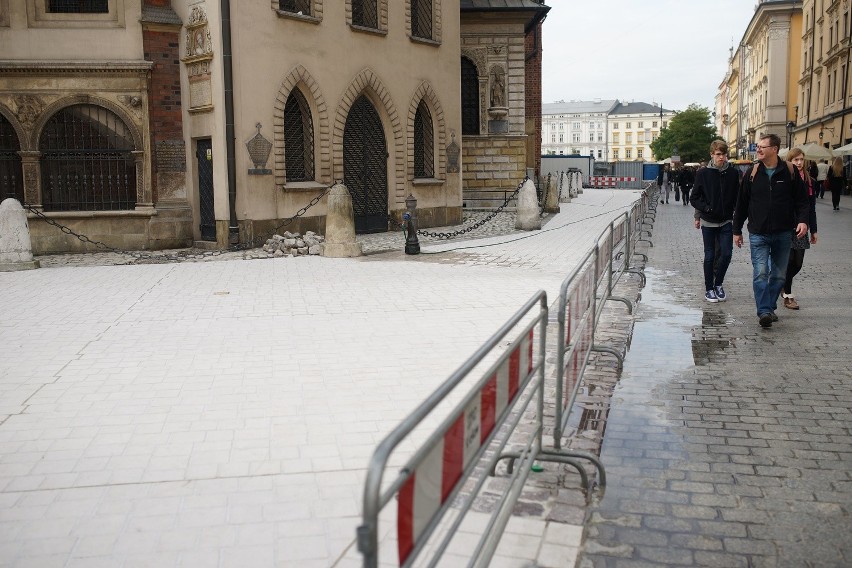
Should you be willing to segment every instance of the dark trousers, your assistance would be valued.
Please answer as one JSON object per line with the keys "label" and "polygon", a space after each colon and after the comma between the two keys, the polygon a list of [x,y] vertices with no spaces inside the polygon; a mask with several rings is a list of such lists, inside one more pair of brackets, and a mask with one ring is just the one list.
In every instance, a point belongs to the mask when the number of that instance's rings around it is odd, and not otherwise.
{"label": "dark trousers", "polygon": [[841,192],[841,188],[836,188],[835,190],[834,187],[831,191],[832,195],[832,200],[833,208],[836,208],[835,209],[839,208],[839,204]]}
{"label": "dark trousers", "polygon": [[705,289],[710,290],[723,284],[725,275],[731,261],[733,242],[732,223],[727,223],[720,227],[701,227],[704,246],[704,260],[703,264],[705,284]]}
{"label": "dark trousers", "polygon": [[791,249],[790,256],[788,262],[784,286],[783,289],[784,293],[789,295],[792,294],[792,283],[793,279],[800,271],[803,265],[804,256],[806,249]]}

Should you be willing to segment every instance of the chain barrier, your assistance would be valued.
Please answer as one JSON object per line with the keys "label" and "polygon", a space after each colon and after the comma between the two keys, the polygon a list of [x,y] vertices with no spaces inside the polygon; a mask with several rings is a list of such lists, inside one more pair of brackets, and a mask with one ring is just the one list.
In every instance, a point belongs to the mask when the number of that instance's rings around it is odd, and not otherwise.
{"label": "chain barrier", "polygon": [[[231,245],[226,249],[222,250],[194,252],[183,250],[171,253],[155,253],[144,251],[130,251],[110,246],[100,241],[93,240],[86,235],[76,232],[69,227],[47,216],[41,211],[27,204],[23,204],[24,208],[48,224],[57,228],[65,234],[75,237],[82,242],[95,246],[105,252],[111,252],[132,257],[135,262],[145,260],[160,262],[178,262],[184,260],[218,256],[227,252],[234,252],[243,251],[258,247],[258,237],[253,238],[247,242]],[[279,225],[259,237],[263,241],[267,240],[279,230],[303,215],[312,207],[318,203],[331,189],[327,188],[314,198],[305,206],[298,210],[295,215],[282,221]]]}
{"label": "chain barrier", "polygon": [[418,230],[417,233],[424,236],[442,239],[450,239],[469,232],[478,228],[490,221],[503,211],[510,201],[516,197],[523,185],[529,178],[525,177],[518,185],[516,189],[510,196],[506,197],[502,205],[501,205],[486,217],[466,228],[450,232],[431,232],[424,230]]}

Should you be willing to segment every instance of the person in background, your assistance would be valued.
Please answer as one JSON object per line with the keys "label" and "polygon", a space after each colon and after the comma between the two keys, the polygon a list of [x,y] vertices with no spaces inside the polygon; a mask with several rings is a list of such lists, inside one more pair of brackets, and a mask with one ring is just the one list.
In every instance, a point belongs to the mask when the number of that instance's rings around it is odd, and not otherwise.
{"label": "person in background", "polygon": [[788,160],[793,163],[799,176],[807,189],[809,208],[809,215],[808,226],[810,233],[810,238],[806,235],[802,237],[793,236],[782,295],[784,308],[796,310],[801,309],[792,292],[792,280],[801,270],[806,249],[810,248],[810,244],[816,244],[818,239],[817,232],[817,223],[815,206],[816,202],[816,195],[814,185],[814,181],[807,172],[803,150],[794,147],[787,155]]}
{"label": "person in background", "polygon": [[832,195],[832,203],[834,211],[839,211],[839,204],[841,193],[846,184],[846,177],[842,158],[838,156],[834,158],[833,163],[827,174],[827,182]]}
{"label": "person in background", "polygon": [[742,180],[733,219],[734,244],[739,248],[743,245],[743,226],[748,218],[749,240],[753,273],[753,289],[759,324],[768,329],[777,318],[775,312],[784,282],[786,270],[791,249],[791,234],[794,230],[797,237],[806,236],[808,229],[808,198],[805,187],[799,175],[793,171],[793,166],[779,159],[780,140],[777,135],[769,134],[761,137],[757,147],[758,161]]}
{"label": "person in background", "polygon": [[683,205],[685,206],[689,205],[690,199],[690,195],[694,182],[694,170],[690,167],[686,167],[681,171],[680,178],[680,185],[683,196]]}
{"label": "person in background", "polygon": [[722,140],[714,140],[710,146],[711,159],[707,167],[701,169],[697,172],[689,201],[699,213],[704,249],[703,267],[705,288],[705,300],[714,303],[727,300],[727,296],[723,286],[725,275],[731,260],[733,247],[732,220],[737,199],[740,179],[738,170],[727,161],[728,145]]}
{"label": "person in background", "polygon": [[817,164],[817,174],[816,179],[818,183],[815,187],[816,195],[821,199],[825,198],[824,197],[825,188],[828,172],[830,168],[826,160],[822,160],[821,162]]}
{"label": "person in background", "polygon": [[660,189],[661,204],[669,202],[669,194],[672,180],[670,166],[669,164],[665,164],[663,168],[659,172],[657,178],[657,183]]}

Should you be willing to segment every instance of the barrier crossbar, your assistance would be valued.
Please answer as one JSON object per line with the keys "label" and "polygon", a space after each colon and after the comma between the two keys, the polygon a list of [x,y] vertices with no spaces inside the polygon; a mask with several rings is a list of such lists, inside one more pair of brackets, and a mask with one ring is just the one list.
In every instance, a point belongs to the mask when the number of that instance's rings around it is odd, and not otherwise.
{"label": "barrier crossbar", "polygon": [[[506,471],[510,478],[471,557],[469,566],[488,566],[535,460],[541,451],[543,431],[544,368],[548,308],[546,292],[539,291],[412,413],[401,422],[377,447],[368,467],[363,506],[363,523],[357,530],[357,540],[365,568],[376,568],[379,561],[379,514],[393,499],[397,500],[397,530],[399,565],[410,566],[424,550],[432,535],[451,506],[458,507],[458,513],[443,538],[436,537],[437,544],[428,546],[432,555],[429,565],[436,567],[488,477],[482,475],[471,492],[458,503],[459,492],[476,470],[493,472],[513,432],[531,403],[536,403],[536,424],[517,455],[522,467]],[[468,376],[518,325],[522,325],[521,333],[408,460],[395,479],[382,491],[383,478],[393,452]]]}

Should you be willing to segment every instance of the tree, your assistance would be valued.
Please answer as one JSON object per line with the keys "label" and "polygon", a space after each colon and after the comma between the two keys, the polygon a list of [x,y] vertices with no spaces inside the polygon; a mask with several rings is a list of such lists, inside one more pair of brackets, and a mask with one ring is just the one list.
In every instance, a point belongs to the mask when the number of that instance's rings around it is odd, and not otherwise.
{"label": "tree", "polygon": [[669,123],[668,128],[662,130],[659,137],[649,145],[657,161],[672,156],[675,146],[682,162],[696,162],[708,159],[710,143],[717,138],[716,127],[711,124],[709,109],[693,103],[686,110],[676,113]]}

